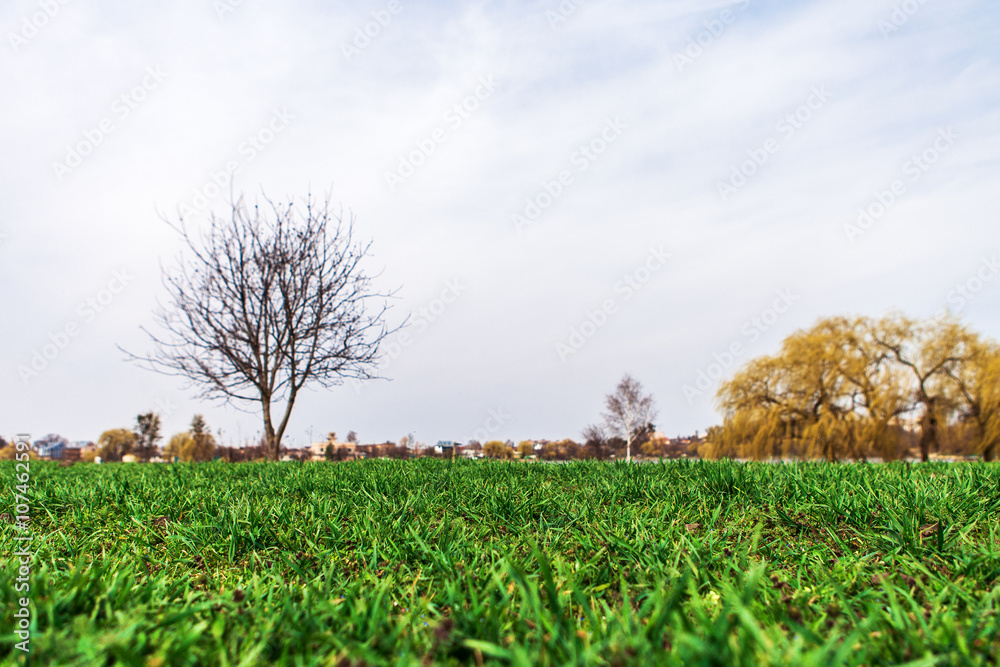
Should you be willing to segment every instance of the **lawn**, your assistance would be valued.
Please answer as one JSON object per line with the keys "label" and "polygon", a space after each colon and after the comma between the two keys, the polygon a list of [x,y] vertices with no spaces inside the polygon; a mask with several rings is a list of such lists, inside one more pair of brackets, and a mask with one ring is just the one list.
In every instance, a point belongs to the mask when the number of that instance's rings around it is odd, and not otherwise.
{"label": "lawn", "polygon": [[[563,665],[986,665],[1000,662],[1000,464],[769,464],[685,461],[640,465],[573,462],[569,464],[374,460],[345,463],[31,465],[32,530],[37,536],[31,578],[32,664],[225,665]],[[4,614],[0,660],[16,663],[14,624],[16,563],[8,557],[0,573]],[[11,492],[2,525],[5,555],[14,551]],[[11,491],[15,486],[13,462],[4,462],[1,477]]]}

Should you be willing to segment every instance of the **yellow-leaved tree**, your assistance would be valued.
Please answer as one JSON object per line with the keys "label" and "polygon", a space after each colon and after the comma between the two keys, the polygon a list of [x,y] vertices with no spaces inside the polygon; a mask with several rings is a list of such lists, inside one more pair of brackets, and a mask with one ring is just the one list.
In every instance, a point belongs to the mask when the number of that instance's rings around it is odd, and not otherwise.
{"label": "yellow-leaved tree", "polygon": [[184,462],[199,461],[211,461],[214,455],[216,447],[215,439],[208,430],[202,415],[194,415],[190,431],[175,434],[169,441],[164,451],[165,456],[169,459],[176,458]]}
{"label": "yellow-leaved tree", "polygon": [[508,459],[512,458],[514,454],[514,450],[503,442],[496,440],[487,442],[483,446],[483,453],[486,457],[500,459]]}
{"label": "yellow-leaved tree", "polygon": [[134,432],[128,429],[120,428],[107,430],[101,434],[96,443],[98,448],[97,453],[104,461],[121,461],[123,456],[132,452],[138,445],[138,438]]}
{"label": "yellow-leaved tree", "polygon": [[876,456],[888,461],[903,456],[910,445],[915,443],[923,460],[945,440],[956,451],[981,454],[986,460],[995,456],[1000,438],[1000,348],[948,316],[920,322],[895,313],[879,319],[831,317],[785,338],[777,355],[754,358],[718,389],[718,402],[724,413],[724,424],[710,431],[700,454],[711,458],[736,457],[757,459],[797,456],[835,461],[846,458],[861,460]]}

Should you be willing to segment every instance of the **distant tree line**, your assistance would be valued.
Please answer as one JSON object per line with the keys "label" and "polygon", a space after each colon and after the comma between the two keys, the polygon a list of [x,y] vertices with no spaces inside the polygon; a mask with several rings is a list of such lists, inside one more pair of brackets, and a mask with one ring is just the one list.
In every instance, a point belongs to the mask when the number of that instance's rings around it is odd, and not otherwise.
{"label": "distant tree line", "polygon": [[[133,429],[117,428],[104,431],[96,441],[96,449],[86,461],[98,456],[104,461],[113,462],[122,461],[126,455],[134,456],[136,460],[148,460],[157,455],[157,443],[162,440],[160,416],[152,412],[138,415]],[[202,415],[195,415],[189,430],[172,436],[163,450],[164,457],[168,460],[177,459],[183,461],[211,461],[216,455],[218,450],[227,449],[218,447]]]}

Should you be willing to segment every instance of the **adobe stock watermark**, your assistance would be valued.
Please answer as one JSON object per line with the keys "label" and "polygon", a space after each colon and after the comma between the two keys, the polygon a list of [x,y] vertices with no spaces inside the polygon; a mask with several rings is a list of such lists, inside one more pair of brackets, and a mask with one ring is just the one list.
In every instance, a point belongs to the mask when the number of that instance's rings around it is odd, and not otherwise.
{"label": "adobe stock watermark", "polygon": [[749,181],[782,147],[782,142],[790,139],[812,119],[815,112],[823,108],[832,96],[824,84],[812,88],[804,103],[782,117],[775,125],[775,130],[779,133],[779,137],[769,137],[759,146],[747,150],[748,159],[737,165],[733,166],[728,181],[717,181],[716,189],[723,202],[743,188]]}
{"label": "adobe stock watermark", "polygon": [[428,136],[415,141],[415,149],[399,157],[398,165],[395,171],[386,171],[383,175],[391,193],[422,166],[424,165],[440,144],[444,143],[448,137],[448,132],[458,130],[462,125],[480,105],[494,94],[499,84],[494,80],[493,75],[480,77],[476,86],[470,95],[447,110],[443,115],[443,120],[448,124],[447,128],[435,127]]}
{"label": "adobe stock watermark", "polygon": [[[727,8],[720,11],[716,17],[703,22],[704,29],[689,38],[684,49],[673,54],[673,61],[679,72],[683,72],[685,68],[691,65],[705,53],[706,49],[710,48],[738,18],[737,14],[732,8]],[[731,5],[736,7],[736,11],[743,11],[751,4],[751,0],[734,0]]]}
{"label": "adobe stock watermark", "polygon": [[183,203],[177,208],[180,216],[191,216],[207,210],[214,199],[223,194],[243,168],[250,164],[254,159],[276,140],[277,136],[288,128],[296,116],[285,108],[273,110],[272,115],[266,123],[256,131],[246,137],[236,149],[236,154],[219,169],[210,171],[208,181],[194,190],[190,203]]}
{"label": "adobe stock watermark", "polygon": [[37,4],[38,10],[22,18],[21,25],[17,32],[8,32],[8,40],[14,52],[18,53],[23,46],[33,39],[60,13],[62,9],[71,0],[40,0]]}
{"label": "adobe stock watermark", "polygon": [[[567,188],[574,184],[574,175],[572,169],[563,169],[558,172],[552,180],[542,180],[538,193],[526,199],[524,209],[510,216],[515,229],[519,233],[532,224],[564,194]],[[603,128],[598,135],[575,150],[570,157],[569,162],[580,173],[587,171],[593,162],[606,152],[611,145],[617,141],[629,125],[617,117],[606,120]]]}
{"label": "adobe stock watermark", "polygon": [[31,499],[30,455],[30,434],[19,434],[14,437],[15,457],[15,483],[13,491],[16,534],[14,538],[17,549],[12,554],[12,563],[15,567],[17,574],[14,587],[16,606],[14,617],[15,626],[13,634],[21,641],[14,644],[15,649],[30,654],[31,622],[31,614],[30,579],[33,554],[30,548],[33,536],[30,529]]}
{"label": "adobe stock watermark", "polygon": [[170,397],[166,398],[157,398],[155,401],[156,410],[155,411],[161,418],[166,419],[173,415],[179,407]]}
{"label": "adobe stock watermark", "polygon": [[213,0],[212,5],[217,17],[220,21],[225,20],[225,18],[243,4],[244,0]]}
{"label": "adobe stock watermark", "polygon": [[721,352],[713,354],[713,361],[704,368],[699,370],[693,383],[683,385],[682,390],[690,406],[694,404],[695,399],[700,397],[728,372],[734,370],[737,362],[746,352],[746,344],[755,342],[766,332],[771,329],[799,298],[789,288],[778,292],[772,304],[757,315],[744,322],[740,330],[742,337],[733,341]]}
{"label": "adobe stock watermark", "polygon": [[881,19],[878,24],[878,28],[885,39],[905,26],[911,19],[926,4],[928,0],[904,0],[902,3],[894,4],[893,9],[888,19]]}
{"label": "adobe stock watermark", "polygon": [[69,344],[82,333],[84,327],[92,322],[113,303],[116,298],[133,280],[127,269],[113,270],[112,278],[105,287],[92,296],[80,302],[75,311],[77,317],[56,331],[49,333],[47,342],[40,347],[31,350],[31,357],[27,364],[19,364],[17,368],[18,375],[26,387],[32,379],[39,377]]}
{"label": "adobe stock watermark", "polygon": [[555,344],[555,351],[564,364],[569,357],[579,352],[598,331],[605,326],[611,317],[618,312],[619,306],[631,300],[652,278],[654,274],[661,270],[672,256],[661,247],[657,248],[651,247],[647,256],[639,266],[624,275],[613,287],[614,296],[606,299],[596,308],[585,312],[585,317],[577,324],[571,327],[568,338]]}
{"label": "adobe stock watermark", "polygon": [[907,191],[907,182],[915,183],[946,153],[953,147],[959,135],[950,126],[946,128],[939,128],[936,137],[926,149],[914,155],[903,164],[902,171],[903,178],[893,180],[885,190],[876,191],[872,201],[867,205],[858,209],[858,214],[855,224],[844,224],[844,231],[849,242],[853,243],[874,226],[875,222],[885,216],[889,210]]}
{"label": "adobe stock watermark", "polygon": [[583,0],[561,0],[558,5],[554,10],[546,10],[545,16],[550,26],[553,30],[557,30],[560,26],[568,21],[584,3]]}
{"label": "adobe stock watermark", "polygon": [[66,155],[62,162],[56,161],[52,162],[52,169],[57,181],[61,183],[66,176],[83,164],[84,160],[90,155],[118,128],[119,124],[124,121],[148,98],[149,94],[158,88],[166,77],[166,73],[158,66],[149,66],[146,70],[141,82],[116,98],[110,106],[111,115],[103,118],[92,128],[84,130],[82,139],[66,147]]}
{"label": "adobe stock watermark", "polygon": [[501,430],[503,426],[510,421],[511,416],[504,412],[503,408],[497,408],[488,410],[488,415],[482,426],[473,431],[470,435],[466,435],[460,442],[467,444],[473,440],[484,443],[491,439],[491,437]]}
{"label": "adobe stock watermark", "polygon": [[384,10],[376,10],[371,12],[372,20],[367,22],[362,26],[355,26],[353,39],[350,43],[342,42],[341,49],[346,61],[350,62],[365,49],[381,34],[383,30],[391,24],[393,17],[398,15],[404,10],[400,0],[389,0]]}
{"label": "adobe stock watermark", "polygon": [[997,254],[989,258],[983,257],[981,262],[974,274],[965,281],[955,286],[947,295],[948,306],[952,313],[956,315],[961,313],[970,302],[985,288],[986,284],[994,280],[1000,273],[1000,263],[997,259]]}
{"label": "adobe stock watermark", "polygon": [[[404,350],[414,344],[414,336],[418,336],[423,333],[447,311],[460,297],[469,288],[461,283],[459,279],[455,278],[446,280],[437,297],[410,313],[410,326],[415,327],[415,331],[411,332],[406,329],[397,332],[384,342],[383,353],[376,366],[376,371],[381,372],[387,370],[395,360],[401,356]],[[365,383],[355,378],[348,380],[356,392],[359,396]]]}

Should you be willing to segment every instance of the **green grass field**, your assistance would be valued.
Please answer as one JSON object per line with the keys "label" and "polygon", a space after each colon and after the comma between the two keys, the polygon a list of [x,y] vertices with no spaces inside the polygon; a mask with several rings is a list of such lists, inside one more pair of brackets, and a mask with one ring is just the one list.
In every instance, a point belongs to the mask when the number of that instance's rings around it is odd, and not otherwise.
{"label": "green grass field", "polygon": [[[600,665],[989,665],[1000,661],[1000,464],[782,465],[694,462],[636,465],[577,462],[566,465],[418,460],[411,462],[59,466],[31,463],[36,556],[32,576],[32,663],[70,665],[414,665],[427,664]],[[15,563],[8,557],[0,574],[4,603],[2,660],[20,662],[14,649]],[[11,554],[15,526],[3,520],[4,554]],[[5,462],[0,476],[11,491],[15,486],[13,463]]]}

